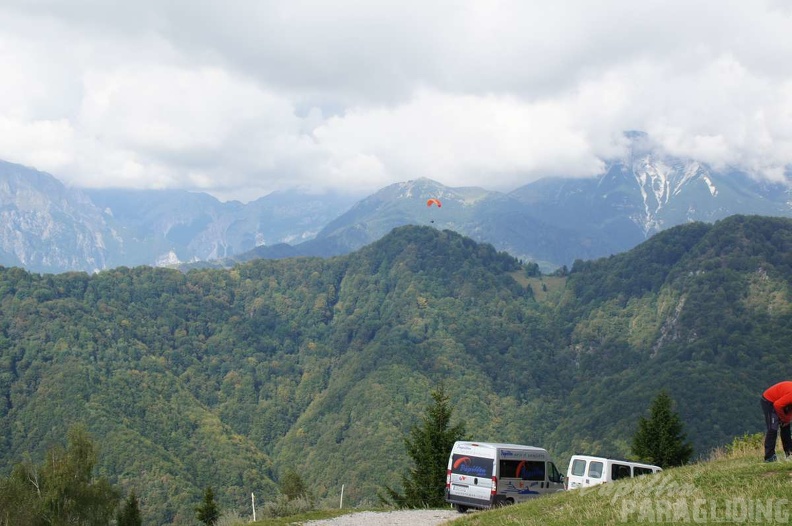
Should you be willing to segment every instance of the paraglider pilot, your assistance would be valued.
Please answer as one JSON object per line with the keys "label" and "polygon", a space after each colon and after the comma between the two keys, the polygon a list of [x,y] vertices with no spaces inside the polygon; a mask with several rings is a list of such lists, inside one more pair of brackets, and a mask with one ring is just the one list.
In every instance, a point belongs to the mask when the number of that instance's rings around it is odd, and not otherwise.
{"label": "paraglider pilot", "polygon": [[792,381],[782,381],[765,390],[761,399],[761,405],[765,418],[767,428],[764,443],[765,452],[764,456],[765,462],[773,462],[777,460],[775,451],[777,436],[780,428],[781,440],[786,459],[791,461],[792,447],[792,430],[789,425],[792,420]]}

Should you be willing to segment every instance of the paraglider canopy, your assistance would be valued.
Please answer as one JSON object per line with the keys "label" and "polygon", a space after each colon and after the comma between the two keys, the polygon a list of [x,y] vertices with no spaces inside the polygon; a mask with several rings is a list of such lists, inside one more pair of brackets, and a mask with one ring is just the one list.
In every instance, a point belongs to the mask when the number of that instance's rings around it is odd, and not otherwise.
{"label": "paraglider canopy", "polygon": [[442,205],[441,203],[438,199],[434,198],[431,198],[427,200],[427,207],[431,207],[433,204],[437,206],[438,208],[443,206]]}

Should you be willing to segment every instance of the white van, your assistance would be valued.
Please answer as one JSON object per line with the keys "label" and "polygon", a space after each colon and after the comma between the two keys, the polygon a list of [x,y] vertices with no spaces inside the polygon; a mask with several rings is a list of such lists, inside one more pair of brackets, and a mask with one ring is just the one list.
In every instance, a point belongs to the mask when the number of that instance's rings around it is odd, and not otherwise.
{"label": "white van", "polygon": [[623,478],[629,478],[659,472],[663,470],[658,466],[630,461],[584,455],[573,455],[570,460],[566,478],[567,489],[572,489],[600,484],[617,480]]}
{"label": "white van", "polygon": [[536,447],[512,444],[457,441],[453,446],[448,462],[445,500],[452,504],[462,514],[470,508],[486,509],[499,505],[511,504],[544,494],[564,490],[563,476],[559,473],[546,450]]}

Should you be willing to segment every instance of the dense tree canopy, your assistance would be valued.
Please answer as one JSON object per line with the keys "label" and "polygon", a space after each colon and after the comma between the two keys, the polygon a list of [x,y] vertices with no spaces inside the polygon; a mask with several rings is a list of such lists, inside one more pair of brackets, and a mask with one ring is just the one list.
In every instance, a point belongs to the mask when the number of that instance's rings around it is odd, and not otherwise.
{"label": "dense tree canopy", "polygon": [[96,274],[35,275],[16,268],[0,268],[0,430],[0,476],[11,476],[24,458],[39,458],[76,423],[84,421],[103,448],[94,468],[125,495],[134,491],[145,504],[146,518],[156,524],[192,524],[205,487],[212,486],[221,509],[247,510],[251,492],[265,500],[277,497],[276,474],[290,470],[311,476],[311,490],[317,498],[337,499],[343,484],[346,503],[369,503],[392,477],[410,467],[410,458],[402,437],[420,423],[433,386],[442,380],[457,416],[475,430],[474,440],[524,443],[548,448],[562,467],[571,452],[626,455],[639,416],[663,388],[680,403],[679,415],[697,452],[705,452],[763,424],[755,406],[760,391],[786,369],[792,336],[792,221],[783,219],[737,216],[712,225],[692,224],[665,231],[628,253],[575,265],[561,276],[528,275],[516,259],[454,233],[423,227],[404,227],[350,256],[327,259],[257,260],[226,270],[116,269]]}

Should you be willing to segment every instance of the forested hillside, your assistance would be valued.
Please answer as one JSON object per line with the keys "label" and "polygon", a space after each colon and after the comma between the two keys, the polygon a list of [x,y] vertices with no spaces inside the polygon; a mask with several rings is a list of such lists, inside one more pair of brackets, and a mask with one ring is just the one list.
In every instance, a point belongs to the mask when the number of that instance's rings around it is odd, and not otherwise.
{"label": "forested hillside", "polygon": [[518,260],[457,234],[424,227],[403,227],[351,255],[329,259],[256,260],[228,270],[179,271],[144,267],[85,274],[36,275],[11,267],[0,272],[0,475],[28,454],[35,457],[62,440],[69,425],[82,421],[100,444],[99,470],[113,482],[141,496],[143,513],[153,523],[191,523],[203,489],[211,484],[222,507],[245,509],[253,491],[260,502],[275,497],[277,479],[289,468],[303,475],[316,497],[337,497],[344,483],[346,503],[373,502],[378,488],[397,479],[407,465],[402,439],[430,401],[430,389],[442,381],[472,438],[547,446],[562,466],[572,451],[622,454],[639,418],[660,389],[669,389],[698,452],[762,425],[757,400],[762,386],[791,374],[785,359],[791,342],[792,220],[737,216],[712,225],[692,224],[663,232],[628,253],[573,265],[565,286],[540,277],[528,280]]}
{"label": "forested hillside", "polygon": [[769,384],[792,376],[789,360],[792,337],[792,221],[780,218],[734,216],[710,225],[694,223],[662,232],[630,252],[591,262],[576,262],[568,279],[567,295],[557,312],[564,329],[563,347],[573,356],[575,384],[566,400],[567,412],[576,418],[561,420],[551,442],[559,449],[598,449],[606,452],[623,450],[634,429],[634,417],[648,406],[653,395],[666,388],[675,399],[691,439],[700,453],[726,442],[732,436],[763,429],[763,420],[757,408],[761,391]]}

